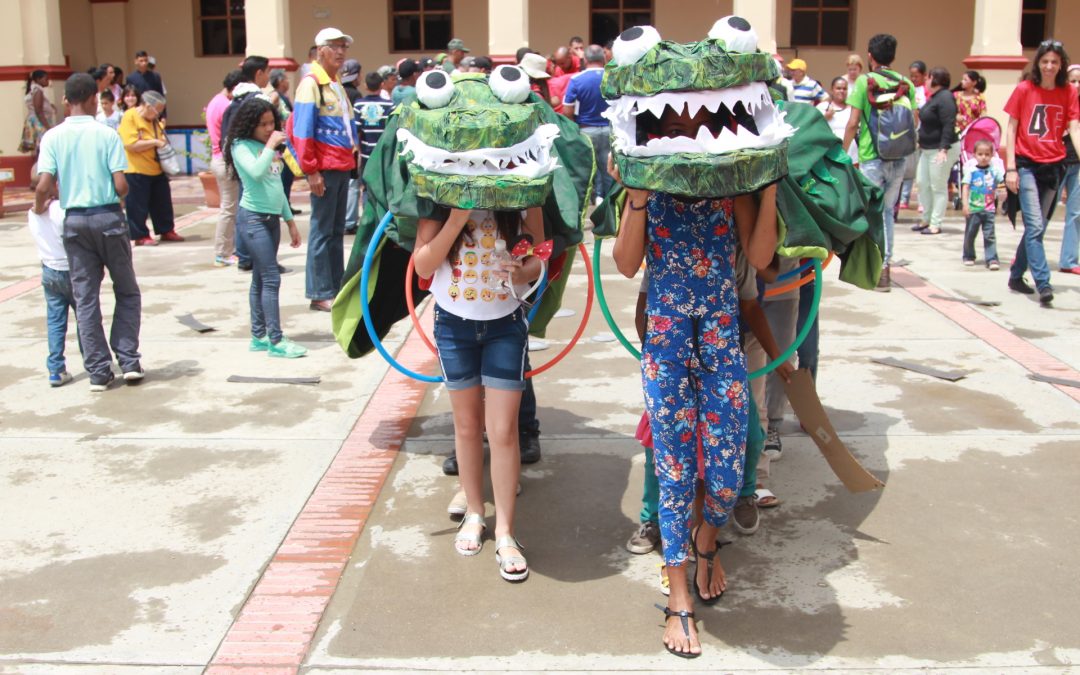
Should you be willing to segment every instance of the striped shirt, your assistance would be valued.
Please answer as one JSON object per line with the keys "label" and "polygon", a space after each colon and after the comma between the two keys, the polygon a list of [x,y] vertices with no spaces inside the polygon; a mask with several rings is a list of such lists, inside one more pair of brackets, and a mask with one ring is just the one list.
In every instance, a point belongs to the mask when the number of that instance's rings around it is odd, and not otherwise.
{"label": "striped shirt", "polygon": [[366,160],[371,154],[381,137],[385,128],[387,118],[393,107],[392,102],[384,99],[378,94],[370,94],[355,101],[353,106],[355,119],[360,140],[360,152],[362,159]]}
{"label": "striped shirt", "polygon": [[822,87],[817,81],[807,75],[800,83],[792,82],[793,96],[792,100],[799,102],[816,105],[826,98],[826,93]]}

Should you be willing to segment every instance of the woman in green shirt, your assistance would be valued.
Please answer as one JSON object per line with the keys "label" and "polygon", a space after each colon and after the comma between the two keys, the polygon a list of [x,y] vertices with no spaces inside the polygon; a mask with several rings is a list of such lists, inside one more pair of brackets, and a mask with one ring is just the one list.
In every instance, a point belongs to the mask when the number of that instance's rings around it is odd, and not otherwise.
{"label": "woman in green shirt", "polygon": [[296,358],[306,355],[306,348],[284,337],[281,328],[279,304],[280,273],[277,261],[277,251],[281,236],[280,221],[284,219],[288,227],[292,248],[300,247],[301,238],[283,189],[281,174],[284,168],[279,152],[287,137],[281,130],[280,117],[274,105],[261,96],[253,96],[240,107],[231,120],[224,145],[224,157],[228,170],[240,179],[244,190],[237,213],[237,235],[244,238],[252,259],[252,278],[249,295],[252,337],[250,351],[267,351],[271,357]]}

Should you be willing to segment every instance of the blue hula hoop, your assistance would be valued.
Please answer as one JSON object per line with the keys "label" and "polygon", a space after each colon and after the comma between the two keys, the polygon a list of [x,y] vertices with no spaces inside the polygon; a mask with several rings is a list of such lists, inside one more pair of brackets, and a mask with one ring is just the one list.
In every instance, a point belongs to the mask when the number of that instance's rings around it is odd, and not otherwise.
{"label": "blue hula hoop", "polygon": [[797,268],[778,276],[774,283],[777,283],[800,275],[809,269],[813,266],[813,258]]}
{"label": "blue hula hoop", "polygon": [[360,289],[360,301],[363,321],[368,335],[377,351],[394,369],[407,376],[420,381],[431,383],[443,383],[444,377],[425,375],[412,371],[401,364],[388,352],[379,338],[371,317],[368,298],[371,267],[375,252],[379,247],[385,234],[386,229],[393,218],[393,213],[388,211],[381,221],[373,234],[366,251],[361,272]]}

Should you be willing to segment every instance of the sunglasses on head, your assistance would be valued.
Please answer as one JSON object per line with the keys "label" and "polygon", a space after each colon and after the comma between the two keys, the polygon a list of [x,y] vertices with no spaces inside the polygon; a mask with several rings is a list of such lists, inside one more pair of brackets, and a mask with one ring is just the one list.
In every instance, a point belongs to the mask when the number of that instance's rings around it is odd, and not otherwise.
{"label": "sunglasses on head", "polygon": [[1040,43],[1040,47],[1058,48],[1062,48],[1063,46],[1062,42],[1052,39],[1048,39]]}

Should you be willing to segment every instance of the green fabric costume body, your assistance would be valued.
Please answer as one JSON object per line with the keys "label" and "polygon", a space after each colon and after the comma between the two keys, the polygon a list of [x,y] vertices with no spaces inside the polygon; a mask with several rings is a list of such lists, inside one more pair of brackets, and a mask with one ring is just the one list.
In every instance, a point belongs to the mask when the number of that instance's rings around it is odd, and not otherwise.
{"label": "green fabric costume body", "polygon": [[[449,208],[522,209],[540,205],[544,214],[545,237],[556,239],[556,254],[581,241],[584,210],[589,201],[595,170],[591,144],[571,120],[554,112],[541,98],[531,92],[521,103],[505,103],[491,87],[506,67],[497,68],[490,85],[488,76],[464,73],[453,78],[453,96],[444,106],[425,106],[422,85],[416,99],[405,100],[389,117],[385,131],[367,163],[363,177],[368,198],[345,272],[345,281],[333,305],[332,322],[336,340],[352,359],[365,355],[374,348],[362,322],[359,289],[362,264],[376,226],[389,210],[394,215],[373,261],[368,301],[379,338],[407,314],[403,281],[421,217],[445,221]],[[414,298],[417,303],[426,295],[414,277]],[[534,175],[513,175],[515,169],[534,169]],[[546,323],[536,322],[530,330],[542,332]],[[543,313],[549,320],[555,309]]]}

